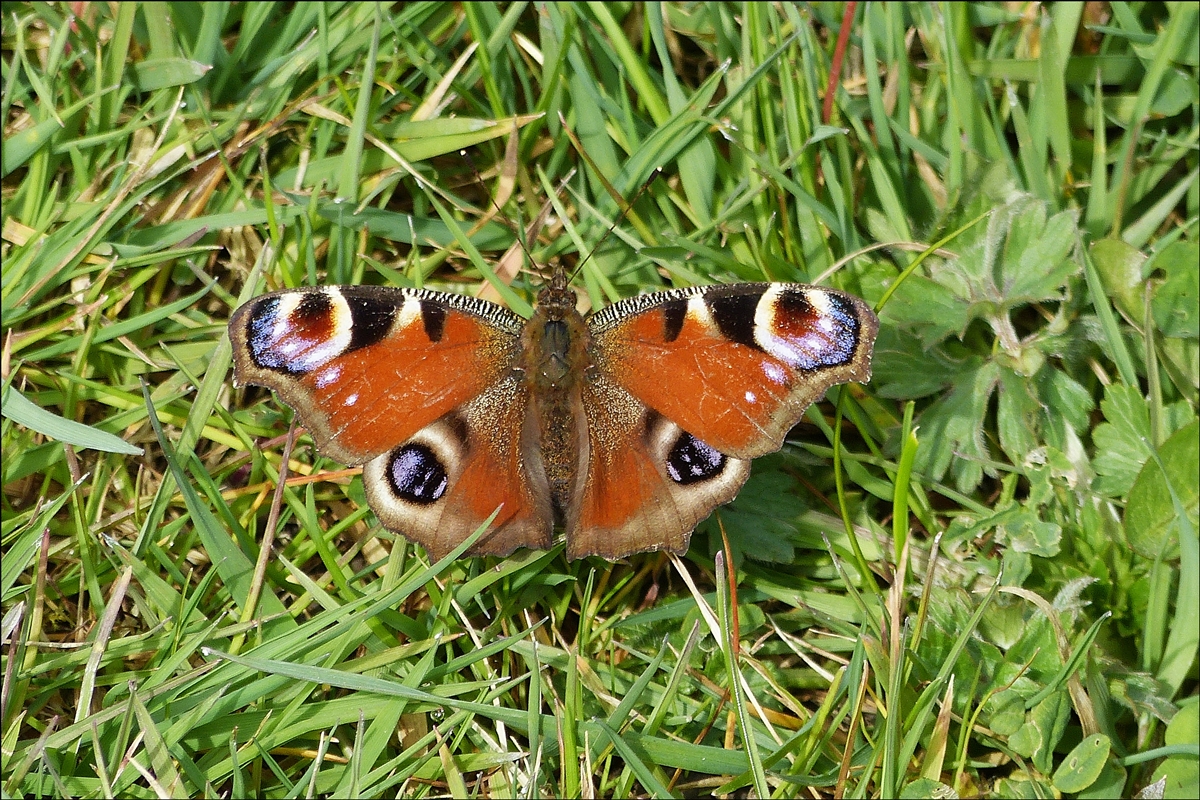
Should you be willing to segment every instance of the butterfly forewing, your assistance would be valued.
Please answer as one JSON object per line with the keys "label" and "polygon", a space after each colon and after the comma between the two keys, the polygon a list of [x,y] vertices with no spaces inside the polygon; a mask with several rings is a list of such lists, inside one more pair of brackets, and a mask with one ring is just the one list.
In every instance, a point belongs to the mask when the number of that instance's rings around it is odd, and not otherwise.
{"label": "butterfly forewing", "polygon": [[361,464],[402,442],[426,426],[475,397],[509,371],[519,352],[520,318],[500,306],[473,298],[414,289],[351,286],[290,290],[262,296],[239,308],[228,325],[235,359],[235,381],[266,386],[276,391],[298,414],[324,454],[348,464]]}
{"label": "butterfly forewing", "polygon": [[799,420],[805,409],[835,383],[869,380],[872,347],[879,320],[862,300],[839,291],[804,285],[775,283],[690,288],[632,298],[609,307],[592,317],[590,324],[599,367],[637,399],[724,454],[748,459],[779,449],[788,430]]}

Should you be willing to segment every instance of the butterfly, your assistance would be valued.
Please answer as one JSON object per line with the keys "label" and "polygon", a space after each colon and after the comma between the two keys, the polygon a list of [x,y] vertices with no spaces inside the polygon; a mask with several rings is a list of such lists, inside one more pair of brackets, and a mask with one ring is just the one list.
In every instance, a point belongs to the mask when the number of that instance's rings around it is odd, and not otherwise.
{"label": "butterfly", "polygon": [[863,300],[840,291],[796,283],[747,283],[674,289],[624,299],[584,317],[561,270],[542,289],[530,320],[483,299],[422,289],[355,286],[300,288],[263,295],[238,308],[229,322],[237,383],[267,386],[292,406],[324,455],[362,468],[366,498],[383,526],[421,544],[434,559],[446,555],[498,511],[493,523],[466,555],[506,556],[518,548],[550,549],[556,526],[564,530],[568,557],[595,555],[614,560],[640,551],[686,551],[694,526],[736,495],[749,475],[751,459],[777,450],[804,410],[834,384],[869,380],[878,318]]}

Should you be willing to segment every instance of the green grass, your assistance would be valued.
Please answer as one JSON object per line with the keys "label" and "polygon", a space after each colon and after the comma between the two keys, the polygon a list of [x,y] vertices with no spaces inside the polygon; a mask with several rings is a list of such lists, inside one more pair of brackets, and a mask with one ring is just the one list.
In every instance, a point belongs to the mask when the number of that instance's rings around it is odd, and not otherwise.
{"label": "green grass", "polygon": [[[1163,778],[1165,796],[1196,796],[1200,738],[1197,697],[1200,312],[1197,307],[1200,103],[1196,4],[1057,4],[1018,15],[1010,4],[857,4],[829,121],[821,117],[844,6],[835,5],[180,4],[5,4],[3,10],[3,654],[3,790],[7,796],[927,796],[935,791],[1022,797],[1131,795]],[[644,290],[729,280],[821,280],[882,304],[872,384],[831,390],[778,453],[758,460],[742,495],[699,528],[687,557],[567,562],[560,551],[437,563],[377,526],[357,477],[298,439],[277,494],[291,410],[263,391],[233,389],[225,323],[236,305],[267,289],[321,283],[381,283],[489,293],[524,312],[545,273],[500,260],[548,200],[556,211],[530,249],[539,263],[591,256],[576,281],[595,308]]]}

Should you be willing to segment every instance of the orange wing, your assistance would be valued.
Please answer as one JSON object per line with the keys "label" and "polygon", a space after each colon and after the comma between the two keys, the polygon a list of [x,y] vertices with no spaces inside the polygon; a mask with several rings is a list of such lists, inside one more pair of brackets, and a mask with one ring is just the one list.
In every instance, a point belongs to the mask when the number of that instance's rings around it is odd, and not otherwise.
{"label": "orange wing", "polygon": [[788,430],[799,420],[807,407],[837,383],[869,380],[872,347],[879,320],[862,300],[841,292],[807,285],[775,283],[690,288],[636,297],[607,307],[589,319],[597,368],[638,400],[721,453],[747,460],[779,449]]}
{"label": "orange wing", "polygon": [[260,297],[238,309],[229,323],[237,381],[272,387],[296,412],[324,454],[348,464],[364,464],[363,480],[369,503],[384,526],[424,545],[435,559],[445,555],[498,510],[491,528],[469,553],[503,555],[521,546],[550,548],[553,517],[542,466],[519,453],[529,394],[512,373],[520,352],[521,319],[500,306],[465,296],[409,289],[351,286],[283,291]]}
{"label": "orange wing", "polygon": [[566,514],[567,555],[572,559],[595,554],[612,560],[637,552],[655,550],[686,552],[692,530],[717,506],[734,498],[749,475],[750,462],[722,454],[634,398],[599,372],[585,386],[582,399],[588,426],[586,472],[582,485]]}
{"label": "orange wing", "polygon": [[406,440],[448,412],[475,398],[509,371],[518,354],[521,319],[500,306],[470,297],[421,290],[359,286],[291,290],[264,295],[240,307],[228,323],[235,361],[235,380],[240,384],[259,384],[275,390],[298,414],[324,454],[348,464],[362,464]]}
{"label": "orange wing", "polygon": [[634,298],[607,307],[589,319],[592,369],[584,385],[582,400],[589,431],[586,478],[566,514],[568,553],[573,558],[591,554],[614,558],[645,550],[686,551],[692,530],[719,505],[733,499],[749,475],[751,458],[779,449],[786,434],[808,406],[835,383],[868,379],[877,319],[863,301],[840,292],[796,284],[743,284],[671,291]]}
{"label": "orange wing", "polygon": [[470,402],[419,431],[407,441],[369,462],[364,468],[364,484],[369,502],[384,526],[422,544],[434,559],[441,558],[477,529],[494,512],[498,513],[490,528],[466,554],[505,556],[519,547],[548,550],[552,545],[553,517],[549,491],[539,453],[521,452],[521,430],[527,419],[528,391],[520,380],[510,375]]}

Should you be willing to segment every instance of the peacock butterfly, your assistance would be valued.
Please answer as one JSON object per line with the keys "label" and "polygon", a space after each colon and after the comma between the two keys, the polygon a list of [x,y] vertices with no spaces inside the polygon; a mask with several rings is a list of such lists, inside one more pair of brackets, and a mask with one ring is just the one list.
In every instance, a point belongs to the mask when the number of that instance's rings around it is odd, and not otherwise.
{"label": "peacock butterfly", "polygon": [[693,528],[716,507],[733,499],[749,475],[750,459],[775,451],[808,406],[838,382],[867,382],[878,319],[864,301],[840,291],[793,283],[753,283],[684,288],[632,297],[583,317],[562,271],[543,289],[529,321],[492,302],[462,295],[418,289],[353,286],[304,288],[265,294],[239,307],[229,322],[237,383],[267,386],[293,407],[325,456],[362,466],[367,499],[383,526],[423,545],[435,559],[448,553],[499,508],[492,526],[467,554],[504,556],[521,547],[549,549],[556,524],[565,530],[568,557],[596,555],[614,560],[642,550],[686,551]]}

